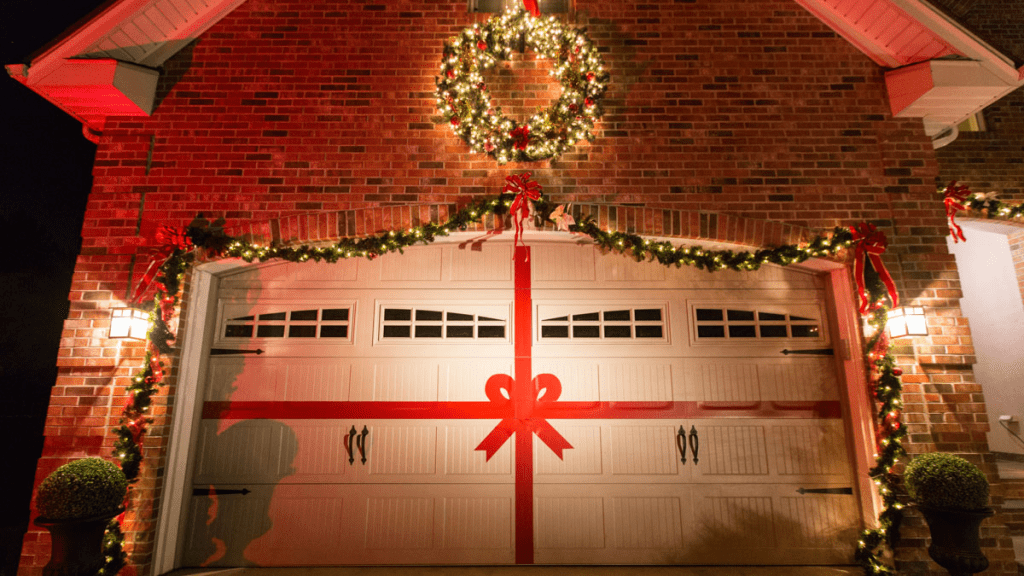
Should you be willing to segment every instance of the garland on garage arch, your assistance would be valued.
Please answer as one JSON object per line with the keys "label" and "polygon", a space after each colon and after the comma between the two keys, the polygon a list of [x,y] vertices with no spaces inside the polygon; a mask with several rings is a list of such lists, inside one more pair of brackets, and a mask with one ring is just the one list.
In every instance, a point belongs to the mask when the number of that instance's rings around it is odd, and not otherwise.
{"label": "garland on garage arch", "polygon": [[1024,204],[1013,205],[997,200],[998,192],[994,191],[986,193],[972,193],[967,185],[958,185],[956,181],[951,181],[945,188],[939,189],[937,193],[942,194],[950,232],[955,242],[967,241],[961,228],[955,221],[955,217],[958,212],[965,211],[966,215],[985,218],[1016,219],[1024,217]]}
{"label": "garland on garage arch", "polygon": [[[164,227],[158,236],[169,243],[152,250],[162,261],[152,279],[156,289],[150,316],[151,324],[143,368],[131,378],[120,426],[114,429],[115,439],[113,455],[131,482],[137,481],[142,460],[142,438],[151,420],[148,415],[153,398],[164,378],[162,355],[171,352],[175,337],[168,325],[178,307],[182,280],[189,265],[215,258],[240,258],[248,262],[278,259],[293,262],[330,262],[359,257],[372,259],[466,229],[489,216],[511,216],[519,194],[507,193],[478,199],[456,211],[443,223],[430,222],[405,229],[393,230],[361,238],[346,238],[327,246],[275,246],[229,237],[223,229],[223,218],[211,223],[200,215],[182,231]],[[869,323],[876,331],[864,350],[872,369],[873,393],[879,410],[876,437],[878,450],[875,465],[870,471],[884,503],[876,528],[862,531],[855,554],[868,574],[896,574],[890,566],[892,543],[897,535],[903,507],[896,499],[896,477],[892,472],[897,458],[905,454],[901,444],[907,432],[901,422],[901,389],[899,374],[884,331],[888,308],[883,303],[888,291],[869,261],[866,265]],[[726,269],[737,271],[756,270],[763,264],[791,265],[815,257],[836,257],[859,242],[852,229],[837,227],[800,245],[786,245],[752,251],[712,250],[696,246],[679,246],[626,232],[603,230],[590,215],[575,223],[562,206],[556,206],[542,197],[532,201],[533,217],[538,222],[553,222],[558,229],[590,237],[601,249],[668,266],[694,266],[711,272]],[[107,564],[99,572],[100,576],[114,576],[126,563],[120,524],[124,516],[112,520],[104,540]]]}

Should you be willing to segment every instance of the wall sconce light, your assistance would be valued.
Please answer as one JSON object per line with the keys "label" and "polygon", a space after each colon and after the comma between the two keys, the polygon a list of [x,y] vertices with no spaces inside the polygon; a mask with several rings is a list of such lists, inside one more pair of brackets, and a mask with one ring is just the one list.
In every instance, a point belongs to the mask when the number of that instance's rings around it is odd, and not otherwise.
{"label": "wall sconce light", "polygon": [[887,328],[891,338],[898,338],[910,336],[926,336],[928,334],[923,307],[900,307],[889,310],[888,315]]}
{"label": "wall sconce light", "polygon": [[132,308],[115,308],[111,310],[111,319],[108,338],[125,338],[137,340],[144,340],[149,330],[149,316],[148,312]]}

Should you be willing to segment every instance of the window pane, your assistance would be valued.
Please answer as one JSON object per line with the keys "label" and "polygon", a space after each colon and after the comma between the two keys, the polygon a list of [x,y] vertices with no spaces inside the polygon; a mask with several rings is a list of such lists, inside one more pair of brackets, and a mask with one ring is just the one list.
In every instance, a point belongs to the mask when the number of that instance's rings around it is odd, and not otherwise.
{"label": "window pane", "polygon": [[594,326],[581,325],[573,327],[573,338],[599,338],[599,326]]}
{"label": "window pane", "polygon": [[725,334],[724,330],[724,326],[705,325],[703,326],[698,326],[697,329],[698,337],[705,338],[724,338]]}
{"label": "window pane", "polygon": [[416,320],[420,321],[421,320],[439,321],[442,320],[442,311],[424,310],[416,310]]}
{"label": "window pane", "polygon": [[505,326],[481,326],[476,329],[476,338],[505,338]]}
{"label": "window pane", "polygon": [[719,321],[723,320],[723,314],[721,310],[713,309],[696,309],[697,321]]}
{"label": "window pane", "polygon": [[605,338],[631,338],[631,327],[627,325],[623,326],[610,325],[605,327]]}
{"label": "window pane", "polygon": [[258,327],[257,334],[258,337],[284,337],[284,326],[280,325],[276,326],[272,325],[262,325]]}
{"label": "window pane", "polygon": [[259,315],[259,321],[278,320],[285,320],[286,312],[278,312],[280,313],[263,314]]}
{"label": "window pane", "polygon": [[384,316],[384,320],[400,321],[403,320],[411,320],[411,310],[405,309],[385,309]]}
{"label": "window pane", "polygon": [[604,312],[604,321],[630,321],[630,310],[618,310],[616,311],[608,311]]}
{"label": "window pane", "polygon": [[796,338],[816,338],[820,335],[818,326],[814,325],[794,325],[791,327],[792,331],[792,336]]}
{"label": "window pane", "polygon": [[497,322],[504,321],[500,319],[485,317],[481,316],[477,319],[480,321],[488,321]]}
{"label": "window pane", "polygon": [[752,338],[756,336],[755,326],[751,325],[733,325],[729,327],[729,334],[730,338]]}
{"label": "window pane", "polygon": [[542,338],[568,338],[568,326],[542,326],[541,331]]}
{"label": "window pane", "polygon": [[814,321],[812,320],[814,319],[795,316],[790,316],[790,320],[795,321]]}
{"label": "window pane", "polygon": [[728,310],[727,312],[729,321],[754,321],[754,314],[752,311],[736,310]]}
{"label": "window pane", "polygon": [[473,315],[456,313],[448,312],[446,315],[448,321],[473,321],[474,318]]}
{"label": "window pane", "polygon": [[663,335],[663,331],[661,326],[649,326],[639,325],[635,327],[636,331],[636,338],[661,338]]}
{"label": "window pane", "polygon": [[316,335],[316,325],[293,325],[289,327],[289,337],[296,338],[314,338]]}
{"label": "window pane", "polygon": [[634,311],[634,319],[637,321],[660,321],[662,318],[660,309],[643,309]]}
{"label": "window pane", "polygon": [[759,319],[762,321],[785,321],[785,314],[779,314],[760,312],[759,315]]}
{"label": "window pane", "polygon": [[385,338],[408,338],[410,335],[410,326],[383,326],[383,334]]}
{"label": "window pane", "polygon": [[[567,322],[568,320],[568,316],[563,316],[561,317],[551,318],[543,320],[546,322],[553,321]],[[485,318],[481,318],[482,321]]]}
{"label": "window pane", "polygon": [[228,325],[225,329],[224,337],[243,337],[247,338],[252,337],[253,331],[253,325]]}
{"label": "window pane", "polygon": [[505,338],[505,326],[478,326],[478,338]]}
{"label": "window pane", "polygon": [[762,325],[760,328],[761,338],[783,338],[787,337],[787,330],[785,325]]}
{"label": "window pane", "polygon": [[317,316],[318,310],[305,310],[301,311],[292,311],[290,314],[290,319],[293,321],[317,321]]}
{"label": "window pane", "polygon": [[349,310],[347,309],[326,309],[322,311],[322,321],[347,321],[349,318]]}
{"label": "window pane", "polygon": [[347,334],[348,326],[344,325],[322,325],[320,334],[321,338],[347,338]]}
{"label": "window pane", "polygon": [[595,312],[594,313],[590,313],[573,315],[573,321],[599,321],[599,313]]}
{"label": "window pane", "polygon": [[448,325],[446,331],[446,336],[449,338],[473,338],[473,326],[469,325]]}
{"label": "window pane", "polygon": [[254,320],[254,316],[247,316],[243,317],[240,317],[231,319],[231,320],[236,321],[250,321]]}
{"label": "window pane", "polygon": [[438,325],[431,326],[417,325],[415,335],[418,338],[440,338],[442,334],[442,327]]}

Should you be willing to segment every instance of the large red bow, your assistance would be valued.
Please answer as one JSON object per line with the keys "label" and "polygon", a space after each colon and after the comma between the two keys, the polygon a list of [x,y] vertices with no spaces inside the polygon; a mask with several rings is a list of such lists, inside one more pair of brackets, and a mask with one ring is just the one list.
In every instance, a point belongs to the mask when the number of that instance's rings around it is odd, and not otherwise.
{"label": "large red bow", "polygon": [[961,227],[955,221],[955,214],[959,211],[967,209],[964,203],[971,193],[970,189],[965,185],[956,186],[956,181],[952,181],[944,191],[944,203],[949,221],[949,229],[955,243],[961,240],[966,241]]}
{"label": "large red bow", "polygon": [[[487,461],[503,446],[514,433],[535,433],[559,458],[563,458],[563,450],[573,448],[571,444],[544,419],[527,418],[504,418],[475,449],[485,451]],[[485,393],[490,401],[500,405],[507,405],[512,410],[512,388],[515,383],[514,377],[504,374],[490,376],[485,386]],[[552,374],[541,374],[534,378],[532,383],[536,391],[536,403],[556,402],[561,393],[561,382]]]}
{"label": "large red bow", "polygon": [[511,175],[506,178],[507,182],[502,192],[517,194],[511,205],[510,210],[515,229],[514,246],[518,246],[521,241],[523,229],[523,220],[529,216],[530,210],[529,201],[539,200],[541,195],[539,183],[531,181],[532,172],[524,172],[517,175]]}
{"label": "large red bow", "polygon": [[887,240],[883,232],[877,230],[876,226],[866,221],[855,227],[851,226],[852,238],[856,242],[855,263],[855,279],[858,287],[860,302],[859,313],[864,314],[868,311],[869,305],[864,276],[865,258],[870,258],[873,267],[886,287],[893,306],[898,306],[899,298],[894,282],[884,265],[881,256],[887,248]]}
{"label": "large red bow", "polygon": [[540,15],[539,8],[537,0],[523,0],[524,7],[535,17],[539,17]]}
{"label": "large red bow", "polygon": [[179,250],[186,251],[192,248],[192,241],[184,229],[161,225],[154,235],[153,244],[149,251],[152,256],[150,263],[131,298],[131,302],[135,302],[143,294],[153,281],[162,266]]}

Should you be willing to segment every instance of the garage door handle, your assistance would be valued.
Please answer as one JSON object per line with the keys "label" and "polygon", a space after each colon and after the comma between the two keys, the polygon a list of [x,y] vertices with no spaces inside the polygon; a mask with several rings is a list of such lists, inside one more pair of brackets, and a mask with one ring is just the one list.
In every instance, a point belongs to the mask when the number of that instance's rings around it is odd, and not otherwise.
{"label": "garage door handle", "polygon": [[[356,445],[361,457],[361,463],[364,464],[367,462],[366,453],[366,437],[368,436],[369,432],[365,425],[359,436],[356,437]],[[353,427],[352,433],[355,434],[355,430]]]}
{"label": "garage door handle", "polygon": [[698,458],[699,440],[697,432],[695,426],[691,426],[689,437],[689,441],[690,447],[693,457],[693,463],[696,465],[698,462]]}
{"label": "garage door handle", "polygon": [[349,457],[349,461],[350,465],[354,463],[354,459],[352,445],[353,439],[357,433],[354,424],[349,432],[349,433],[345,435],[344,440],[345,447]]}
{"label": "garage door handle", "polygon": [[684,428],[681,424],[676,435],[676,445],[681,455],[681,462],[684,463],[686,462],[686,433]]}

